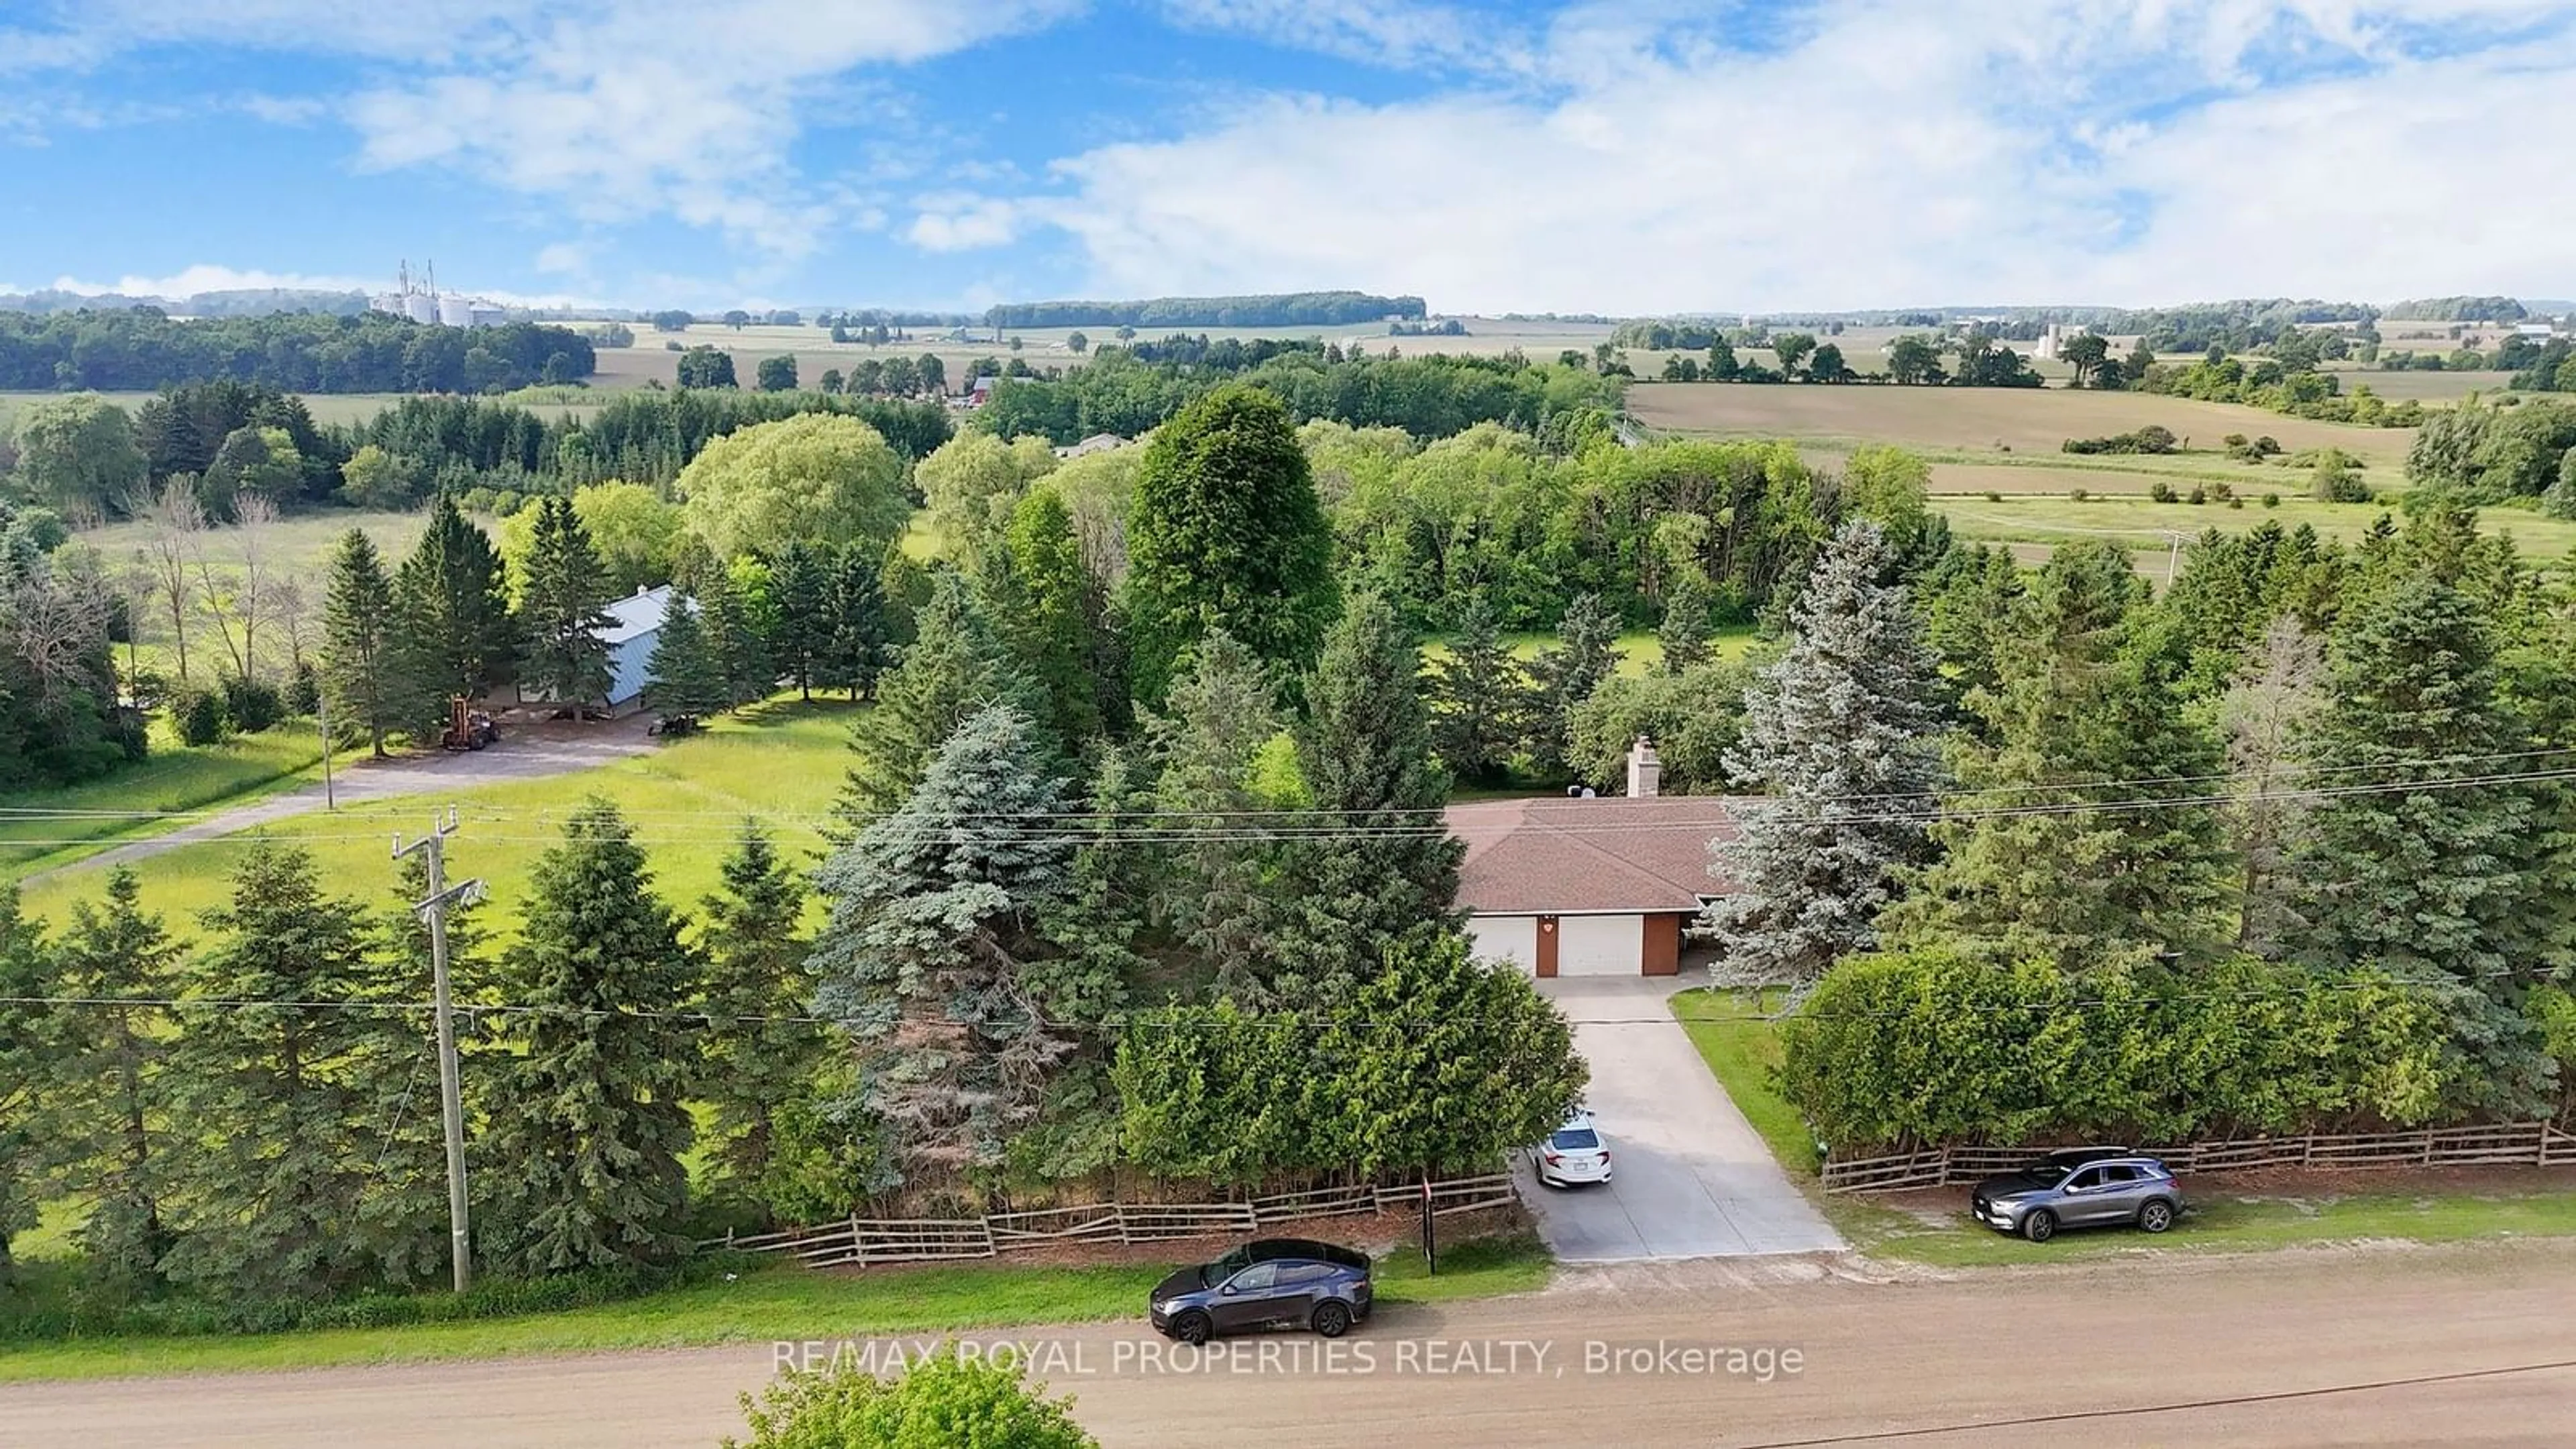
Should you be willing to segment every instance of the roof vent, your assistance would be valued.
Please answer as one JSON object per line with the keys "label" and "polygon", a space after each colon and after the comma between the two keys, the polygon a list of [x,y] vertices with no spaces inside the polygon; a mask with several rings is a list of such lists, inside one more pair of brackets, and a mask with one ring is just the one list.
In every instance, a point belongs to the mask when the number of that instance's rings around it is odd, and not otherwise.
{"label": "roof vent", "polygon": [[1654,797],[1660,794],[1660,761],[1649,738],[1642,734],[1637,737],[1628,754],[1626,794],[1632,798]]}

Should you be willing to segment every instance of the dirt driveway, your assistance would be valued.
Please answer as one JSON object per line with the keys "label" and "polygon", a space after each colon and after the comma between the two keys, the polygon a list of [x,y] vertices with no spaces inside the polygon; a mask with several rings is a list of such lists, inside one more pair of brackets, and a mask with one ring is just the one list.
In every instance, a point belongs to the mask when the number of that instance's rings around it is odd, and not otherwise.
{"label": "dirt driveway", "polygon": [[1839,1251],[1845,1243],[1786,1174],[1714,1078],[1665,1002],[1681,983],[1672,978],[1556,978],[1541,985],[1574,1023],[1575,1042],[1593,1070],[1586,1103],[1611,1146],[1613,1179],[1607,1184],[1555,1190],[1536,1183],[1525,1157],[1515,1166],[1524,1199],[1537,1217],[1540,1234],[1561,1262],[1601,1262]]}
{"label": "dirt driveway", "polygon": [[[2018,1440],[2086,1445],[2556,1445],[2576,1421],[2576,1244],[2533,1242],[2450,1247],[2316,1250],[2243,1257],[2157,1255],[1949,1277],[1872,1278],[1845,1259],[1749,1259],[1576,1268],[1548,1292],[1448,1306],[1393,1308],[1326,1353],[1306,1334],[1231,1340],[1204,1358],[1169,1346],[1136,1323],[1014,1331],[1056,1390],[1076,1395],[1076,1414],[1107,1446],[1295,1442],[1361,1436],[1426,1449],[1516,1443],[1773,1446],[1883,1440],[1948,1449]],[[702,1449],[741,1427],[733,1396],[768,1379],[780,1352],[766,1343],[718,1349],[68,1384],[0,1384],[0,1440],[17,1449],[341,1449],[472,1445],[482,1449]],[[821,1320],[792,1352],[832,1353],[835,1325]],[[895,1340],[861,1340],[851,1351],[884,1353]]]}
{"label": "dirt driveway", "polygon": [[[329,798],[341,808],[510,780],[536,779],[569,773],[647,751],[657,743],[646,732],[650,717],[638,714],[611,721],[505,724],[502,739],[482,751],[414,753],[376,762],[362,753],[338,758]],[[325,787],[318,780],[239,807],[210,814],[171,831],[125,843],[27,879],[128,864],[186,846],[248,830],[326,808]]]}

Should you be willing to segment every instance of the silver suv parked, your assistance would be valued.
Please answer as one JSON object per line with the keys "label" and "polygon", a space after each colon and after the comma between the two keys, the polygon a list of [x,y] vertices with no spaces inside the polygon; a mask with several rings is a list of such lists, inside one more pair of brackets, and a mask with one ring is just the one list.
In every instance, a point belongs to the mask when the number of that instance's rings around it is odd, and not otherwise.
{"label": "silver suv parked", "polygon": [[2017,1172],[1978,1183],[1971,1196],[1972,1215],[1987,1226],[2037,1242],[2048,1242],[2060,1228],[2131,1224],[2151,1234],[2168,1231],[2185,1207],[2185,1200],[2170,1170],[2159,1160],[2117,1148],[2084,1148],[2053,1152]]}

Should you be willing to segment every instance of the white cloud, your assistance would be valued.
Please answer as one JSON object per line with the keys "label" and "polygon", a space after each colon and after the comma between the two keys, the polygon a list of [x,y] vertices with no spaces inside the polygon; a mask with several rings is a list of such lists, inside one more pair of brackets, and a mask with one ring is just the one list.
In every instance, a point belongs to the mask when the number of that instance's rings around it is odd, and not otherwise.
{"label": "white cloud", "polygon": [[2440,21],[2456,40],[2547,20],[2552,8],[2522,0],[2058,0],[1828,1],[1797,31],[1748,50],[1706,25],[1675,27],[1632,7],[1562,16],[1535,71],[1541,82],[1373,106],[1300,95],[1252,99],[1179,139],[1103,146],[1056,163],[1065,192],[1020,200],[1080,244],[1098,295],[1353,286],[1422,292],[1443,309],[1770,309],[2035,300],[2143,302],[2285,292],[2384,299],[2423,291],[2562,290],[2575,203],[2558,138],[2576,133],[2576,42],[2562,31],[2465,54],[2411,59],[2409,26]]}
{"label": "white cloud", "polygon": [[1481,14],[1443,4],[1409,4],[1399,0],[1162,0],[1162,11],[1176,23],[1188,28],[1243,33],[1274,44],[1315,51],[1374,65],[1401,68],[1441,65],[1495,72],[1525,71],[1533,61],[1521,41],[1504,39],[1523,28],[1494,13]]}
{"label": "white cloud", "polygon": [[57,278],[52,285],[57,290],[94,294],[111,292],[133,296],[183,297],[203,291],[268,290],[366,291],[385,287],[383,279],[371,281],[354,277],[232,268],[224,265],[199,263],[163,276],[126,275],[111,281],[86,281],[68,275]]}
{"label": "white cloud", "polygon": [[361,136],[360,164],[373,169],[448,166],[599,222],[659,213],[726,231],[753,248],[786,258],[805,255],[840,217],[830,198],[797,178],[788,158],[809,104],[842,99],[851,73],[921,61],[1055,19],[1077,0],[620,0],[420,0],[397,7],[351,6],[343,0],[93,0],[60,7],[57,27],[0,32],[0,52],[20,43],[38,66],[85,67],[139,45],[212,43],[363,57],[374,77],[336,107]]}
{"label": "white cloud", "polygon": [[533,259],[534,266],[541,272],[561,274],[586,274],[591,266],[591,247],[585,242],[556,242],[541,248]]}
{"label": "white cloud", "polygon": [[1011,201],[951,194],[920,199],[916,204],[920,209],[905,234],[911,242],[927,250],[942,252],[994,247],[1008,243],[1020,235],[1024,208]]}
{"label": "white cloud", "polygon": [[[110,280],[91,280],[69,275],[59,276],[49,285],[55,290],[92,295],[111,293],[128,296],[149,296],[177,300],[202,292],[249,290],[329,291],[373,293],[390,290],[391,278],[241,269],[219,264],[197,263],[160,277],[130,274]],[[606,305],[596,298],[563,293],[534,293],[473,288],[470,294],[506,306],[541,308]],[[0,293],[16,290],[0,286]]]}

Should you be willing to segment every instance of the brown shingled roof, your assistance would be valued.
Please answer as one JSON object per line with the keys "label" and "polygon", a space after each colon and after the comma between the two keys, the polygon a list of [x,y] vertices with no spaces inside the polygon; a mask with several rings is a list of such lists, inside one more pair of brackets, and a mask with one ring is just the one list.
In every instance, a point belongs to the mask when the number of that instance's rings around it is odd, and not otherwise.
{"label": "brown shingled roof", "polygon": [[1725,800],[1712,797],[1657,796],[1582,800],[1553,798],[1475,802],[1448,807],[1446,823],[1465,844],[1458,904],[1478,914],[1555,914],[1588,912],[1697,910],[1700,896],[1729,893],[1733,882],[1709,875],[1711,841],[1733,838],[1740,832]]}

